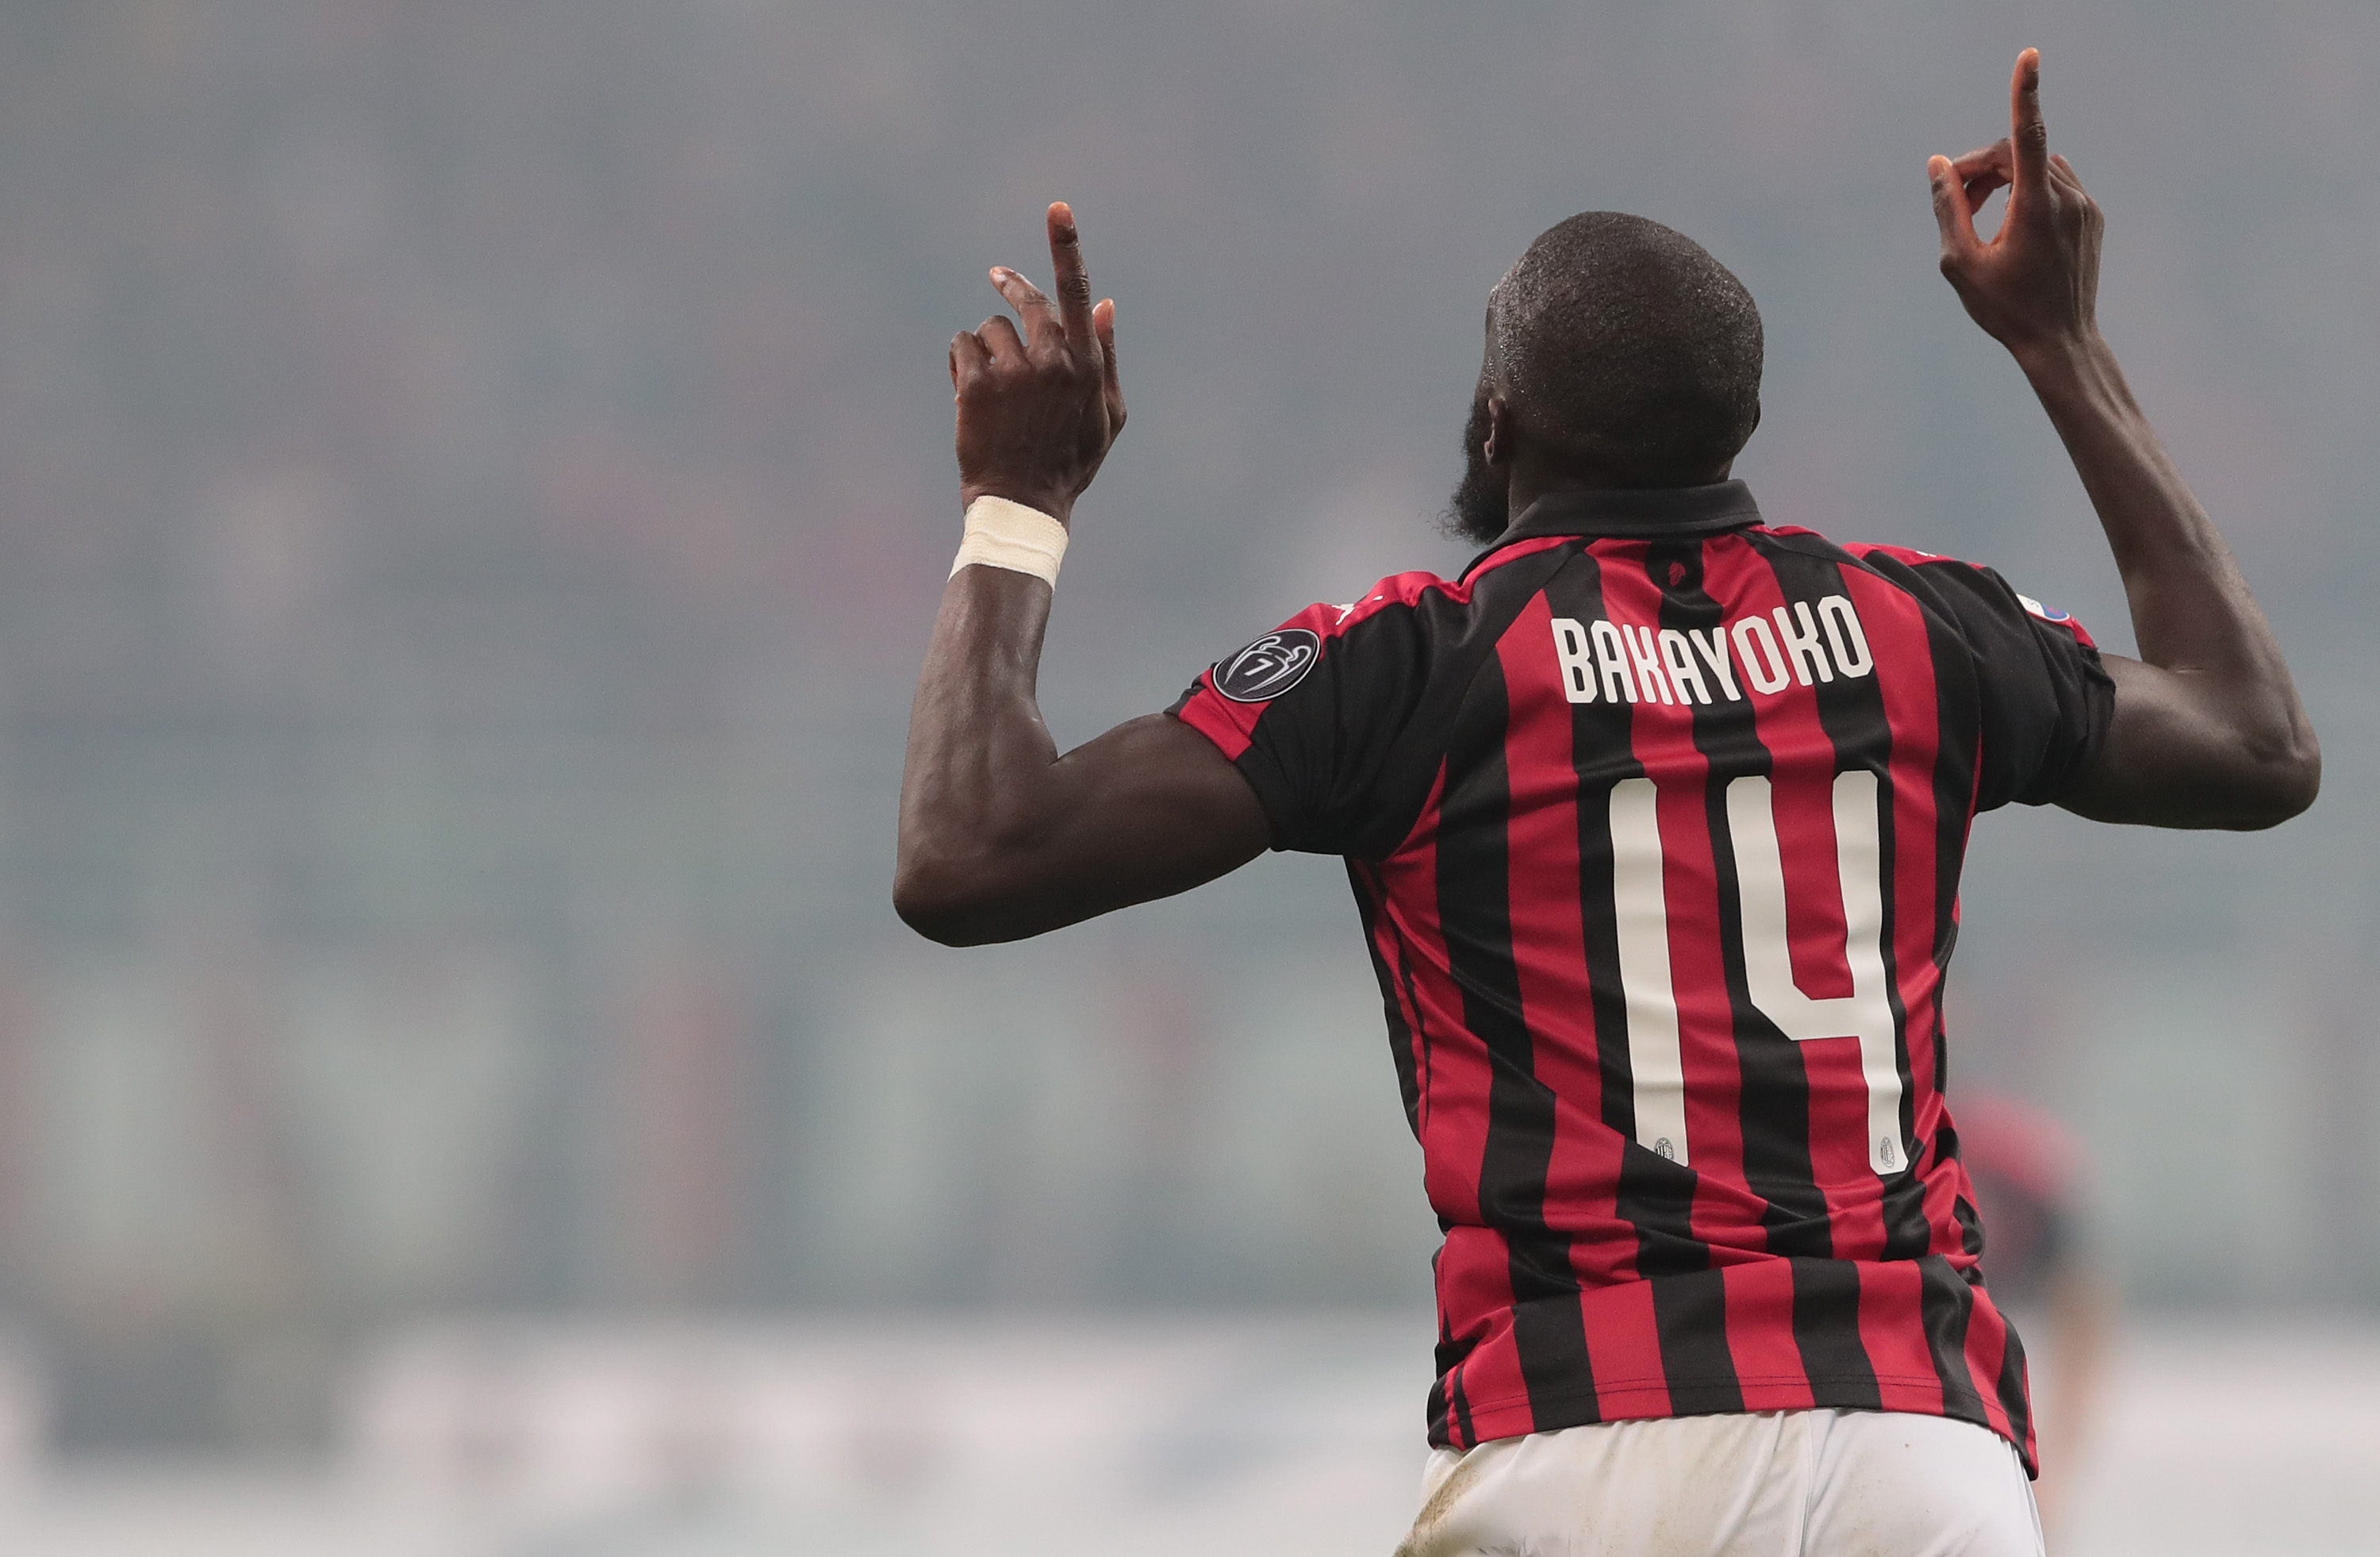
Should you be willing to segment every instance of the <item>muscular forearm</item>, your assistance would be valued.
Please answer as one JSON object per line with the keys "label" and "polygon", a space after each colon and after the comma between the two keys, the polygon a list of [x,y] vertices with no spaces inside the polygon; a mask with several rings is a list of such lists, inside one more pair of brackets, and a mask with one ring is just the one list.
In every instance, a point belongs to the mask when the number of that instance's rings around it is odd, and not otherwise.
{"label": "muscular forearm", "polygon": [[918,925],[983,890],[1002,854],[1030,834],[1049,802],[1047,780],[1058,755],[1035,699],[1038,662],[1051,599],[1050,586],[1022,573],[976,566],[959,570],[946,585],[915,699],[904,768],[894,902],[905,918]]}
{"label": "muscular forearm", "polygon": [[2168,669],[2207,674],[2258,686],[2293,707],[2295,699],[2277,644],[2219,533],[2187,488],[2132,395],[2110,348],[2095,334],[2085,338],[2019,353],[2019,359],[2067,448],[2105,530],[2126,590],[2141,659]]}
{"label": "muscular forearm", "polygon": [[1270,838],[1264,815],[1245,780],[1208,739],[1167,714],[1135,718],[1061,757],[1039,714],[1034,688],[1051,590],[1037,578],[992,568],[963,568],[946,590],[915,702],[904,774],[894,905],[905,921],[932,939],[957,945],[1020,939],[1199,884],[1241,865],[1265,848]]}
{"label": "muscular forearm", "polygon": [[2165,766],[2160,751],[2197,770],[2204,782],[2169,794],[2153,816],[2115,809],[2128,820],[2154,820],[2180,825],[2258,826],[2304,809],[2318,780],[2318,748],[2277,641],[2217,529],[2188,489],[2133,397],[2108,347],[2094,332],[2016,353],[2074,463],[2102,524],[2125,589],[2142,663],[2112,666],[2133,709],[2117,736],[2134,750],[2118,753],[2128,769]]}

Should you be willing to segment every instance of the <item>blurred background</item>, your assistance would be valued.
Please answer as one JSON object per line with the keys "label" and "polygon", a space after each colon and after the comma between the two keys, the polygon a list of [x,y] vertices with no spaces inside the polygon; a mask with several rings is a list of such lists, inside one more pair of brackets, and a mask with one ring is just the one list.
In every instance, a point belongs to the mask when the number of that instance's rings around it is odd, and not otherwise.
{"label": "blurred background", "polygon": [[1740,465],[1772,520],[1975,557],[2129,648],[2120,592],[2079,488],[2019,377],[1938,280],[1923,164],[2000,135],[2015,49],[2042,46],[2050,130],[2109,212],[2103,322],[2278,626],[2326,747],[2323,803],[2277,834],[2200,837],[2097,830],[2061,813],[1995,814],[1978,826],[1951,1009],[1954,1085],[2036,1111],[2100,1359],[2058,1532],[2074,1551],[2365,1551],[2380,1493],[2380,1163],[2372,601],[2380,573],[2365,472],[2380,392],[2380,10],[2345,2],[1422,4],[513,0],[17,0],[0,8],[0,1551],[492,1553],[1388,1551],[1412,1512],[1428,1360],[1427,1216],[1342,878],[1332,861],[1277,856],[1195,895],[1014,948],[952,953],[909,936],[889,909],[894,799],[910,689],[957,529],[944,344],[990,310],[990,262],[1042,273],[1041,204],[1075,202],[1097,288],[1115,296],[1132,427],[1081,510],[1042,687],[1062,745],[1169,702],[1196,670],[1305,603],[1464,555],[1439,535],[1489,286],[1539,229],[1580,208],[1626,208],[1682,227],[1746,279],[1768,324],[1767,420]]}

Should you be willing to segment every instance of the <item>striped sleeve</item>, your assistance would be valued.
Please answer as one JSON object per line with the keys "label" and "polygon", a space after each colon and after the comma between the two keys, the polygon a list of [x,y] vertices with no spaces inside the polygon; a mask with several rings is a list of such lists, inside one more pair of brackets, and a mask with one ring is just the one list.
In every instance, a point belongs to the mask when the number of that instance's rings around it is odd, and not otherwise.
{"label": "striped sleeve", "polygon": [[1409,727],[1428,679],[1431,659],[1427,621],[1415,603],[1424,591],[1441,583],[1432,575],[1408,575],[1382,581],[1366,599],[1350,605],[1312,605],[1204,671],[1169,712],[1209,738],[1242,771],[1268,814],[1275,849],[1355,855],[1375,847],[1384,819],[1399,808],[1381,792],[1399,737]]}
{"label": "striped sleeve", "polygon": [[1982,721],[1975,809],[1987,810],[2013,802],[2031,805],[2053,804],[2068,792],[2103,744],[2114,710],[2114,688],[2092,637],[2072,616],[2018,593],[1995,569],[1895,547],[1864,546],[1852,549],[1867,562],[1892,575],[1952,622],[1973,658]]}

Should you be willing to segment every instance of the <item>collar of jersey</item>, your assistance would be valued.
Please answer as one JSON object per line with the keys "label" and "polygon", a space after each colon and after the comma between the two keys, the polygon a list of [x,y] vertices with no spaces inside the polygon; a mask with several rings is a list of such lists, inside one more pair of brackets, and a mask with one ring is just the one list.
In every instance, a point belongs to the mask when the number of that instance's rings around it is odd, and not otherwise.
{"label": "collar of jersey", "polygon": [[1465,576],[1489,556],[1518,541],[1552,536],[1638,539],[1700,539],[1761,524],[1761,516],[1744,481],[1733,480],[1715,484],[1689,487],[1563,491],[1542,495],[1512,521],[1506,530],[1465,568]]}

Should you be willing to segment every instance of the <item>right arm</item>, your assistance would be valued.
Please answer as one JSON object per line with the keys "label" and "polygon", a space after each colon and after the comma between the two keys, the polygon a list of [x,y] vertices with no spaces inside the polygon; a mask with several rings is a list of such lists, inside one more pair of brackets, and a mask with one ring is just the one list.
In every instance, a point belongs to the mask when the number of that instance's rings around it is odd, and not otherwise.
{"label": "right arm", "polygon": [[[2059,804],[2093,819],[2177,827],[2252,829],[2272,826],[2307,809],[2320,785],[2319,747],[2277,640],[2222,538],[2176,471],[2096,327],[2095,312],[2102,215],[2063,158],[2049,154],[2038,99],[2038,55],[2021,55],[2012,84],[2012,138],[1954,161],[1937,157],[1928,165],[1942,237],[1942,268],[1974,320],[2009,348],[2027,375],[2070,454],[2105,530],[2125,590],[2141,657],[2104,656],[2117,693],[2106,742]],[[1975,236],[1972,217],[1987,196],[2005,184],[2011,191],[2002,230],[1987,244]]]}

